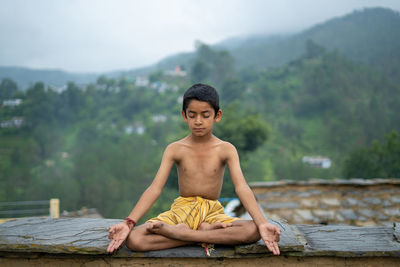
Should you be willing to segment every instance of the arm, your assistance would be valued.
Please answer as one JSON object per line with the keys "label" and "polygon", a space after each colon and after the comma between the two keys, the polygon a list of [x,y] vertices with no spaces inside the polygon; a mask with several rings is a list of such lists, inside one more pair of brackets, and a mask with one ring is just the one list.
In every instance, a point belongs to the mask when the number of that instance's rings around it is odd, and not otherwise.
{"label": "arm", "polygon": [[[173,145],[169,145],[164,152],[161,163],[160,167],[151,185],[146,189],[133,209],[128,217],[136,222],[138,222],[143,215],[149,210],[160,195],[163,188],[166,182],[172,166],[174,162],[173,159]],[[107,252],[112,252],[120,247],[123,242],[125,241],[133,227],[125,221],[124,222],[114,225],[109,229],[109,239],[112,239],[107,249]]]}
{"label": "arm", "polygon": [[259,207],[252,191],[246,182],[240,167],[239,157],[235,147],[228,143],[225,151],[227,152],[227,162],[236,193],[245,208],[253,219],[259,230],[260,234],[268,249],[276,255],[279,255],[279,249],[277,243],[280,237],[280,229],[274,225],[270,224],[263,215]]}

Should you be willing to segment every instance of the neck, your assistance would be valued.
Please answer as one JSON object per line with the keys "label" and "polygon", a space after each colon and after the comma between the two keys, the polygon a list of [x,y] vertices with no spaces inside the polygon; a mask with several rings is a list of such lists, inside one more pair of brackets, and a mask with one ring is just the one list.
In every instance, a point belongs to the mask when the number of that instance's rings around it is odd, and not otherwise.
{"label": "neck", "polygon": [[209,133],[203,136],[196,136],[192,134],[189,135],[190,140],[195,143],[205,143],[209,141],[213,138],[213,136],[212,132]]}

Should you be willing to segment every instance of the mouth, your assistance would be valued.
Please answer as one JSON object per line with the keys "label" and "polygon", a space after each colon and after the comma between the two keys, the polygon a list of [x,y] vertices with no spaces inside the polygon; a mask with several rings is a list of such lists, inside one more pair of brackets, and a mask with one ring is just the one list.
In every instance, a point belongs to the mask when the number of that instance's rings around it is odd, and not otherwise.
{"label": "mouth", "polygon": [[194,131],[200,131],[204,130],[204,128],[194,128]]}

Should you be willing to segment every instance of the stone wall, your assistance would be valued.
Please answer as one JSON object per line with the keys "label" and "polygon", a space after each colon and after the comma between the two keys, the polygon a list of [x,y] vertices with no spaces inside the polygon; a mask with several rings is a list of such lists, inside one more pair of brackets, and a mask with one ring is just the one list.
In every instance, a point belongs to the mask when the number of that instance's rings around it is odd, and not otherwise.
{"label": "stone wall", "polygon": [[250,186],[255,194],[258,201],[268,218],[280,220],[285,220],[290,224],[342,224],[362,226],[385,225],[390,225],[397,221],[400,221],[400,179],[375,179],[365,180],[361,179],[339,180],[328,180],[314,179],[307,181],[290,181],[264,182],[251,183]]}
{"label": "stone wall", "polygon": [[344,225],[289,225],[283,222],[275,221],[269,221],[281,229],[281,239],[278,244],[281,251],[281,256],[272,256],[262,240],[252,244],[232,246],[215,245],[209,254],[205,254],[204,249],[199,245],[186,246],[157,251],[135,252],[123,247],[112,254],[107,254],[106,249],[109,243],[108,236],[108,228],[121,220],[80,218],[63,218],[59,219],[43,218],[25,218],[7,222],[0,225],[0,266],[126,266],[246,266],[391,266],[398,266],[400,255],[400,224],[396,223],[390,226],[382,226],[364,227]]}

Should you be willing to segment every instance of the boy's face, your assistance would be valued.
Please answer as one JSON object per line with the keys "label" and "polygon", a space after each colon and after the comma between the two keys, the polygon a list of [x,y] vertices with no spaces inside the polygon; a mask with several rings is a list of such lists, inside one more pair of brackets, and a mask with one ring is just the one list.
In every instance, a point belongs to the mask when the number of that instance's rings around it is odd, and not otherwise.
{"label": "boy's face", "polygon": [[190,102],[186,110],[186,114],[182,110],[182,115],[185,122],[187,122],[191,131],[193,135],[198,136],[203,136],[210,133],[212,130],[214,122],[218,122],[221,120],[222,112],[220,109],[215,116],[215,112],[212,106],[207,102],[195,100],[193,98]]}

